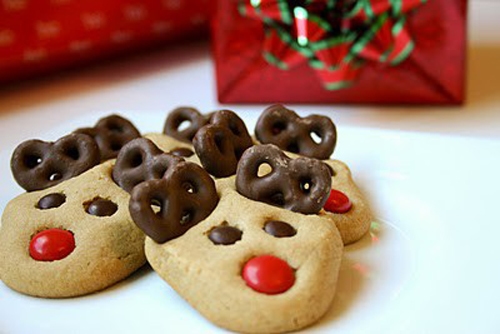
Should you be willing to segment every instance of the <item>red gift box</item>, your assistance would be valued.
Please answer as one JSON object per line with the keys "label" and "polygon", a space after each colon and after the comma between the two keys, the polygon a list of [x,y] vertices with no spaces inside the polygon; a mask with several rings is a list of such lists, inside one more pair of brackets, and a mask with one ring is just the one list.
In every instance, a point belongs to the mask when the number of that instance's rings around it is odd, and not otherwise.
{"label": "red gift box", "polygon": [[219,101],[225,103],[276,103],[371,103],[394,104],[459,104],[463,102],[466,52],[466,0],[304,0],[296,1],[274,0],[218,0],[212,26],[212,39],[216,70]]}
{"label": "red gift box", "polygon": [[89,0],[85,1],[69,0],[2,0],[0,4],[0,83],[62,68],[121,53],[125,51],[136,50],[177,40],[205,34],[211,5],[209,0],[153,0],[111,1]]}

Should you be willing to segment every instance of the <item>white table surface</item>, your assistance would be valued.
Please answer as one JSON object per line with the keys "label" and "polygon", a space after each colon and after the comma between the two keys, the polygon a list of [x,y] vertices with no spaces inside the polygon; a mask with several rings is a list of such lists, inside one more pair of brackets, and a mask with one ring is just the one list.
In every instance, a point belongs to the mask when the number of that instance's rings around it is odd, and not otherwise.
{"label": "white table surface", "polygon": [[[372,277],[364,277],[364,291],[351,301],[348,292],[356,287],[350,280],[348,267],[342,272],[338,298],[349,306],[341,316],[335,316],[343,304],[336,303],[327,320],[314,329],[318,332],[330,325],[340,333],[398,332],[391,324],[390,317],[402,315],[399,332],[467,333],[500,333],[498,313],[500,270],[498,263],[500,223],[496,209],[500,179],[500,43],[500,0],[471,0],[469,8],[469,28],[467,102],[461,107],[397,107],[318,105],[287,105],[302,114],[323,113],[331,116],[341,133],[346,128],[344,142],[356,144],[363,156],[340,144],[339,154],[349,159],[361,187],[367,193],[379,216],[397,224],[387,226],[381,243],[372,247],[356,246],[348,251],[351,260],[360,259],[372,265]],[[222,107],[235,110],[245,118],[254,118],[267,105],[220,105],[216,98],[214,71],[208,42],[192,42],[187,44],[66,72],[0,89],[0,151],[2,155],[0,185],[11,188],[0,196],[0,210],[13,193],[6,152],[12,150],[22,141],[47,134],[61,126],[89,114],[94,118],[114,112],[136,115],[142,111],[163,120],[167,112],[180,105],[192,105],[205,112]],[[126,298],[142,288],[151,299],[158,295],[157,287],[165,286],[154,275],[140,276],[129,291],[121,285],[102,296],[98,294],[72,306],[82,310],[82,316],[94,308],[93,300],[102,300],[102,306],[120,305],[111,317],[117,321],[123,320],[124,332],[142,329],[142,322],[133,323],[134,313],[129,309],[121,301],[121,290]],[[0,308],[6,317],[0,315],[0,330],[19,333],[40,330],[39,323],[23,323],[18,317],[26,307],[39,310],[39,318],[52,311],[43,300],[30,299],[15,293],[0,284]],[[190,333],[218,331],[192,313],[178,321]],[[74,327],[73,323],[62,316],[59,324],[54,318],[41,332],[51,333]],[[385,266],[385,259],[407,248],[414,253],[403,253],[416,261]],[[389,304],[398,294],[391,280],[405,287],[397,306]],[[164,301],[160,300],[155,304],[158,319],[167,314]],[[360,325],[359,319],[366,319],[366,325],[375,325],[372,331],[363,326],[353,331],[353,324]],[[59,302],[53,301],[49,306],[71,316],[70,309],[59,309]],[[90,317],[80,329],[94,330]],[[182,312],[192,312],[181,300]],[[366,136],[366,143],[358,141],[358,135]],[[416,271],[405,271],[414,265]],[[108,328],[95,326],[104,332]],[[418,162],[411,154],[420,157]]]}

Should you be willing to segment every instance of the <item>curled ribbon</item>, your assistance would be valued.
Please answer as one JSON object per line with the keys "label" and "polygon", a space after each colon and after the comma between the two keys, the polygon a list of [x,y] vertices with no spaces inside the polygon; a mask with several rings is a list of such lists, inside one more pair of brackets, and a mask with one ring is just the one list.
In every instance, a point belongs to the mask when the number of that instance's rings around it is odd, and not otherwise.
{"label": "curled ribbon", "polygon": [[414,49],[414,43],[406,27],[407,15],[428,0],[239,0],[239,11],[241,15],[262,21],[264,25],[263,57],[271,64],[283,70],[291,69],[305,61],[314,69],[326,88],[330,90],[341,89],[352,85],[367,62],[372,61],[397,65],[406,59]]}

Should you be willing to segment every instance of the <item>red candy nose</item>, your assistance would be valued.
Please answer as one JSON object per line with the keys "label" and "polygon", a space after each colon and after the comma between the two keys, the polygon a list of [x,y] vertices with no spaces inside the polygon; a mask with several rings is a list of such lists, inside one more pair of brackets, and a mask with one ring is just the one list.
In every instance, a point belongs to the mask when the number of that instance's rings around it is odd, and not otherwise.
{"label": "red candy nose", "polygon": [[267,294],[278,294],[286,291],[293,286],[295,279],[294,271],[287,262],[277,257],[270,255],[262,255],[250,259],[244,266],[242,275],[248,286],[259,292]]}
{"label": "red candy nose", "polygon": [[51,261],[63,259],[73,251],[75,247],[75,242],[73,234],[69,231],[56,228],[52,228],[39,232],[31,239],[29,247],[30,256],[37,261]]}
{"label": "red candy nose", "polygon": [[351,208],[352,204],[349,198],[343,193],[337,190],[332,189],[330,194],[323,208],[327,211],[335,213],[344,213],[348,212]]}

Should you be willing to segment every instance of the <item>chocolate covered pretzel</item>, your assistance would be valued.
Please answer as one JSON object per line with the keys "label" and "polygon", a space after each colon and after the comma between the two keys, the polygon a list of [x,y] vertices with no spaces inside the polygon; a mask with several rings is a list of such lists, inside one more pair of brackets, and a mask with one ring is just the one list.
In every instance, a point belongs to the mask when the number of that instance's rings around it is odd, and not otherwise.
{"label": "chocolate covered pretzel", "polygon": [[185,159],[173,154],[165,153],[156,146],[151,140],[144,138],[137,138],[126,144],[121,150],[117,158],[113,171],[113,178],[118,185],[127,192],[131,192],[136,185],[144,181],[154,179],[160,179],[169,168],[173,168]]}
{"label": "chocolate covered pretzel", "polygon": [[[276,145],[268,144],[254,146],[246,150],[239,163],[236,175],[236,189],[242,195],[252,199],[306,214],[315,214],[320,211],[328,198],[331,187],[331,176],[329,168],[321,161],[307,157],[289,158]],[[266,165],[272,169],[265,175],[260,175],[259,169]]]}
{"label": "chocolate covered pretzel", "polygon": [[73,133],[80,133],[88,135],[94,138],[99,148],[101,161],[116,158],[121,148],[131,140],[141,136],[139,131],[137,129],[129,120],[117,115],[110,115],[110,116],[100,119],[94,127],[76,129]]}
{"label": "chocolate covered pretzel", "polygon": [[243,121],[233,112],[229,110],[221,110],[214,113],[210,119],[210,124],[205,125],[198,131],[193,139],[193,145],[203,167],[212,175],[216,177],[226,177],[234,174],[239,160],[244,151],[253,144],[252,140]]}
{"label": "chocolate covered pretzel", "polygon": [[319,115],[312,115],[302,118],[293,111],[279,104],[276,104],[269,107],[262,113],[257,122],[255,129],[255,134],[257,138],[261,143],[266,144],[270,143],[275,145],[284,150],[302,155],[319,159],[328,159],[334,151],[337,137],[335,124],[328,117]]}
{"label": "chocolate covered pretzel", "polygon": [[22,143],[15,149],[11,158],[11,169],[14,177],[18,184],[26,190],[31,191],[44,189],[55,185],[63,181],[78,175],[98,164],[100,160],[99,155],[99,149],[95,141],[89,136],[82,134],[70,134],[59,139],[55,142],[47,142],[39,140],[29,140]]}
{"label": "chocolate covered pretzel", "polygon": [[[158,243],[162,243],[180,236],[208,216],[215,208],[219,200],[213,180],[208,173],[196,164],[188,162],[180,162],[173,168],[169,168],[162,179],[150,180],[142,183],[133,188],[129,205],[129,211],[135,223],[147,235]],[[161,208],[157,214],[153,209],[154,204]]]}
{"label": "chocolate covered pretzel", "polygon": [[[189,107],[179,107],[170,112],[168,115],[164,125],[163,133],[179,140],[190,143],[193,139],[197,131],[208,122],[209,119],[210,118],[200,113],[197,109]],[[181,130],[181,124],[186,123],[184,122],[188,122],[188,126]]]}

